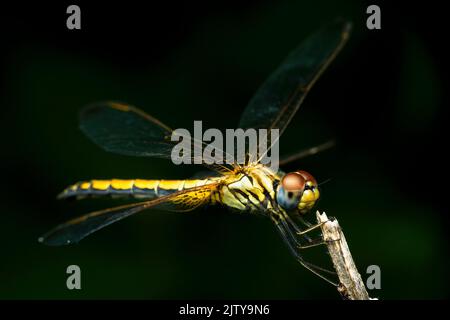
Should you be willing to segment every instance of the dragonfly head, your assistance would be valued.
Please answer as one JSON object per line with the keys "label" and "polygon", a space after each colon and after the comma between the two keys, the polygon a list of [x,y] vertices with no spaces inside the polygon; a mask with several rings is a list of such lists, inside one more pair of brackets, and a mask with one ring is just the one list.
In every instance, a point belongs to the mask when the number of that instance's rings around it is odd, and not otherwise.
{"label": "dragonfly head", "polygon": [[310,210],[318,199],[320,195],[317,182],[312,175],[305,171],[297,171],[295,172],[287,173],[282,178],[276,192],[277,202],[285,210],[289,211],[297,209],[302,214]]}

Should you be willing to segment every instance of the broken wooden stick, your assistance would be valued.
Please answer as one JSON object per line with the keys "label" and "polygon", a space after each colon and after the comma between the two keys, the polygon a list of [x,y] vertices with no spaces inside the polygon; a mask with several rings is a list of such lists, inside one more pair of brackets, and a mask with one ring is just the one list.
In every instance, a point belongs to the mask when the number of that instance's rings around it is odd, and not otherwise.
{"label": "broken wooden stick", "polygon": [[371,300],[360,275],[355,265],[351,254],[344,235],[340,226],[336,219],[328,219],[328,218],[324,211],[322,214],[317,210],[316,215],[318,223],[322,223],[321,229],[324,241],[327,242],[327,247],[332,260],[333,265],[339,278],[340,284],[338,287],[339,292],[344,298],[352,300]]}

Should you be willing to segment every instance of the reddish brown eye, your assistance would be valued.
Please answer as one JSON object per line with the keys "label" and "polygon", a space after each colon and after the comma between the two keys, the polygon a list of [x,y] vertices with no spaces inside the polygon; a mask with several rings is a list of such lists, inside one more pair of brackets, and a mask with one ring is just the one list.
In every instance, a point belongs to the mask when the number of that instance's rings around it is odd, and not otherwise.
{"label": "reddish brown eye", "polygon": [[305,187],[306,181],[304,177],[298,173],[287,173],[283,178],[281,183],[284,189],[288,192],[300,191],[304,192],[303,191]]}
{"label": "reddish brown eye", "polygon": [[311,181],[315,187],[317,185],[317,181],[316,180],[312,175],[305,171],[301,170],[300,170],[295,173],[297,173],[301,175],[306,181]]}

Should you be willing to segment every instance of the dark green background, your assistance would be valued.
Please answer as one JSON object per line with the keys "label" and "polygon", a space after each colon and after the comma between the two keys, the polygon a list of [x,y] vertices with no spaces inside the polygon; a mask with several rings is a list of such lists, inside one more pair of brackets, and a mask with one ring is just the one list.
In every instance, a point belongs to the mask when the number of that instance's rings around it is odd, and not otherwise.
{"label": "dark green background", "polygon": [[[310,33],[339,16],[353,21],[354,29],[349,43],[316,85],[281,139],[281,153],[288,153],[335,138],[338,144],[335,149],[307,159],[287,169],[306,169],[320,181],[332,179],[323,186],[318,208],[339,219],[363,279],[367,265],[380,265],[382,289],[371,291],[369,295],[383,299],[448,297],[448,231],[445,227],[445,199],[441,166],[446,162],[439,154],[444,144],[444,106],[448,100],[443,86],[444,76],[441,66],[445,54],[434,40],[441,20],[435,16],[441,10],[431,7],[412,8],[382,4],[382,30],[370,31],[365,28],[367,2],[303,1],[251,2],[243,6],[236,2],[220,1],[213,4],[156,5],[100,3],[96,5],[81,2],[82,31],[68,31],[65,26],[67,4],[4,7],[1,30],[3,44],[1,109],[2,119],[0,254],[0,299],[32,298],[119,298],[178,299],[197,298],[296,299],[339,298],[335,290],[295,262],[268,219],[230,213],[226,210],[210,208],[183,215],[149,210],[106,228],[76,245],[65,247],[47,247],[36,242],[39,236],[53,226],[73,216],[120,203],[116,200],[88,200],[76,203],[58,203],[54,196],[67,185],[80,180],[95,178],[188,178],[200,168],[174,166],[170,161],[127,157],[105,153],[87,139],[78,128],[78,112],[86,104],[100,100],[118,100],[134,104],[173,127],[192,128],[193,120],[203,120],[204,127],[234,128],[241,112],[257,87],[296,45]],[[68,291],[65,286],[67,265],[78,264],[82,271],[82,291]],[[328,258],[323,247],[304,254],[313,262],[326,266]]]}

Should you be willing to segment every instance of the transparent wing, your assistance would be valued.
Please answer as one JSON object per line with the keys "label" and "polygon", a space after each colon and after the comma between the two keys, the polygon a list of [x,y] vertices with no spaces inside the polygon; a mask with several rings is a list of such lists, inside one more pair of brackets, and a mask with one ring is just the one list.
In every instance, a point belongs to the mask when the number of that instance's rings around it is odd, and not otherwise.
{"label": "transparent wing", "polygon": [[174,144],[170,140],[172,129],[140,110],[132,106],[115,102],[103,102],[89,106],[82,111],[80,118],[80,128],[91,140],[105,150],[111,152],[127,155],[138,156],[161,157],[165,158],[170,157],[170,151]]}
{"label": "transparent wing", "polygon": [[305,97],[315,82],[344,45],[348,37],[351,25],[347,22],[337,21],[325,27],[309,37],[299,45],[263,84],[255,94],[242,114],[239,125],[240,128],[271,129],[279,129],[281,135],[303,101]]}
{"label": "transparent wing", "polygon": [[49,245],[55,246],[76,243],[92,233],[120,220],[143,210],[152,208],[170,211],[189,211],[206,203],[209,199],[211,194],[217,188],[218,182],[206,185],[192,188],[180,191],[152,200],[115,207],[93,212],[71,220],[58,226],[39,238],[39,242]]}
{"label": "transparent wing", "polygon": [[[116,102],[103,102],[87,106],[82,112],[80,118],[80,128],[91,140],[103,149],[109,152],[131,156],[153,157],[170,159],[172,150],[179,141],[171,141],[173,130],[158,120],[139,109],[130,105]],[[195,159],[195,150],[202,150],[203,146],[203,142],[194,139],[189,136],[191,148],[191,156],[189,156],[193,164]],[[219,170],[217,165],[208,166],[215,170]]]}
{"label": "transparent wing", "polygon": [[326,142],[311,148],[305,149],[289,155],[283,156],[281,158],[278,165],[282,166],[287,165],[294,162],[307,157],[311,156],[329,149],[334,147],[336,143],[334,140],[330,140]]}

